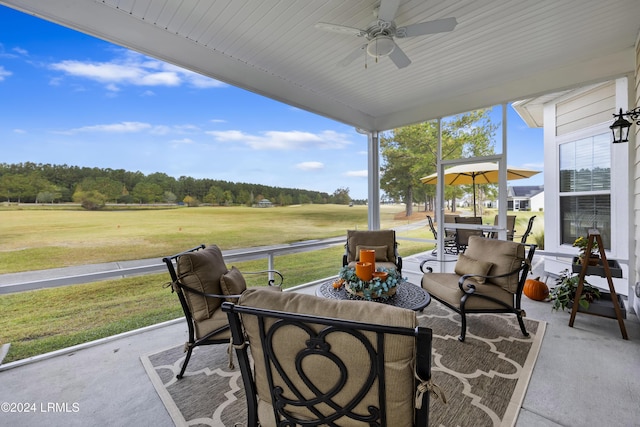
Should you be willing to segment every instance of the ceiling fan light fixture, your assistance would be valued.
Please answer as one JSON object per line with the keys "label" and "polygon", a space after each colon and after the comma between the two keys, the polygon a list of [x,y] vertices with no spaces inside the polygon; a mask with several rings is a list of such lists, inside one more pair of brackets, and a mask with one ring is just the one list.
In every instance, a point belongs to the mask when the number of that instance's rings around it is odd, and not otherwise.
{"label": "ceiling fan light fixture", "polygon": [[387,56],[392,53],[396,46],[394,41],[392,37],[388,36],[378,36],[368,42],[367,47],[367,52],[370,56],[378,58]]}

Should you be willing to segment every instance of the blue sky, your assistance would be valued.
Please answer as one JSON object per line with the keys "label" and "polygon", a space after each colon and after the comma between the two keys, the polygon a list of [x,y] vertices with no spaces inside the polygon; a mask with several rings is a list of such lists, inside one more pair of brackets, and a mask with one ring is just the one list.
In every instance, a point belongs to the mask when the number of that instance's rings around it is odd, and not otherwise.
{"label": "blue sky", "polygon": [[[0,163],[34,162],[129,170],[145,173],[162,172],[174,177],[187,176],[323,191],[332,194],[337,188],[348,187],[352,198],[363,199],[367,198],[367,140],[351,127],[213,80],[43,20],[0,6]],[[542,129],[529,129],[509,106],[508,129],[509,150],[508,165],[542,170],[543,162]],[[543,182],[542,173],[530,179],[510,182],[510,185],[537,185]],[[494,108],[495,122],[500,123],[500,108]]]}

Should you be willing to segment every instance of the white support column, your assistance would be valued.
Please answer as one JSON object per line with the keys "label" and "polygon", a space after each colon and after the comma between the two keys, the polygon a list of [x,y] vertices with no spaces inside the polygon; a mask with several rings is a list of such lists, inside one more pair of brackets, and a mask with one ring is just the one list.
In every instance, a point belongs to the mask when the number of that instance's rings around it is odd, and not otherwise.
{"label": "white support column", "polygon": [[437,240],[437,260],[444,260],[444,239],[445,235],[444,222],[445,207],[444,206],[444,168],[442,165],[442,121],[440,117],[438,120],[438,131],[437,154],[437,171],[436,202]]}
{"label": "white support column", "polygon": [[498,184],[499,188],[498,205],[499,203],[498,218],[498,224],[503,230],[499,231],[498,234],[499,239],[506,240],[507,212],[507,164],[507,104],[502,104],[502,154],[499,160],[499,180]]}
{"label": "white support column", "polygon": [[379,169],[379,133],[376,131],[368,133],[368,226],[369,230],[380,230],[380,200]]}

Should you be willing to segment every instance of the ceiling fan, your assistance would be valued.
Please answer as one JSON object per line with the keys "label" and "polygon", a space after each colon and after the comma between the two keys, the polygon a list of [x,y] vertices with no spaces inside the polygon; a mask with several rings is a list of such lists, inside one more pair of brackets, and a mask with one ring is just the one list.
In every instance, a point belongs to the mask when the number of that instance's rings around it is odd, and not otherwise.
{"label": "ceiling fan", "polygon": [[314,26],[319,29],[360,37],[364,37],[367,41],[339,62],[340,66],[347,66],[361,55],[363,51],[376,59],[387,56],[391,59],[398,68],[403,68],[409,65],[411,61],[395,42],[393,38],[405,38],[452,31],[457,24],[456,19],[452,17],[413,24],[402,27],[397,27],[394,20],[401,0],[381,0],[380,6],[374,10],[375,20],[365,29],[361,29],[328,23],[320,22]]}

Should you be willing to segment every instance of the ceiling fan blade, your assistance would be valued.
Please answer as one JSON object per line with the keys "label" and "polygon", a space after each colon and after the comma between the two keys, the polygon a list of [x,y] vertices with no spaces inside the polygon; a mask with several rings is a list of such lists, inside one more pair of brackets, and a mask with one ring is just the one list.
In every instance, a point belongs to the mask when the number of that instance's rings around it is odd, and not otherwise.
{"label": "ceiling fan blade", "polygon": [[411,64],[411,61],[405,53],[400,48],[397,44],[393,50],[389,55],[389,57],[399,69],[404,68]]}
{"label": "ceiling fan blade", "polygon": [[378,19],[389,22],[394,20],[399,6],[400,0],[381,0],[381,3],[379,7],[378,14]]}
{"label": "ceiling fan blade", "polygon": [[409,26],[397,28],[396,36],[400,38],[407,37],[411,37],[452,31],[456,27],[457,23],[456,18],[447,18],[408,25]]}
{"label": "ceiling fan blade", "polygon": [[345,67],[352,63],[354,60],[361,56],[366,55],[366,50],[367,44],[363,44],[353,51],[343,59],[337,63],[338,66]]}
{"label": "ceiling fan blade", "polygon": [[320,22],[315,24],[315,28],[336,33],[352,35],[358,36],[362,36],[366,34],[366,31],[356,28],[339,25],[328,23]]}

